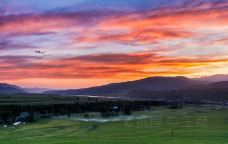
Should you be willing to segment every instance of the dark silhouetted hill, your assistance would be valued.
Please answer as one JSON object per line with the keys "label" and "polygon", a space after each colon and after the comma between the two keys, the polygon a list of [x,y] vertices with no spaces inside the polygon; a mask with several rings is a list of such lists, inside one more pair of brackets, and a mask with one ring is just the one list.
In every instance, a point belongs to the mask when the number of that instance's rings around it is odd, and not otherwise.
{"label": "dark silhouetted hill", "polygon": [[95,95],[99,96],[100,95],[104,96],[106,95],[111,96],[109,95],[116,96],[122,96],[133,90],[153,90],[160,91],[178,89],[184,89],[189,88],[200,87],[205,85],[205,82],[197,81],[199,80],[194,80],[184,77],[150,77],[148,78],[132,81],[118,83],[114,83],[106,85],[88,88],[82,89],[76,89],[57,91],[48,91],[44,93],[51,94],[74,95]]}
{"label": "dark silhouetted hill", "polygon": [[7,94],[16,93],[25,93],[25,91],[21,88],[17,86],[13,85],[11,85],[4,83],[0,83],[0,93],[9,93]]}

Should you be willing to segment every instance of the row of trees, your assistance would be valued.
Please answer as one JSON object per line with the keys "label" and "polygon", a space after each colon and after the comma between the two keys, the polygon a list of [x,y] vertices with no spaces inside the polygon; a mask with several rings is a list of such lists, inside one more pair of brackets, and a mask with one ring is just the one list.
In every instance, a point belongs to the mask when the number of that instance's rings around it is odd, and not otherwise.
{"label": "row of trees", "polygon": [[25,105],[27,106],[20,105],[16,105],[0,106],[0,122],[3,123],[7,123],[9,124],[14,122],[17,121],[18,117],[21,113],[25,112],[29,113],[29,115],[27,119],[26,117],[26,121],[32,121],[38,117],[44,117],[63,115],[67,115],[70,117],[72,113],[79,113],[96,112],[100,112],[102,116],[106,117],[110,116],[114,116],[116,114],[120,112],[122,112],[127,115],[130,115],[132,111],[136,111],[148,109],[152,106],[160,105],[164,105],[168,104],[166,102],[152,101],[103,101],[99,102],[98,101],[94,102],[77,103],[71,104],[56,104],[34,105]]}

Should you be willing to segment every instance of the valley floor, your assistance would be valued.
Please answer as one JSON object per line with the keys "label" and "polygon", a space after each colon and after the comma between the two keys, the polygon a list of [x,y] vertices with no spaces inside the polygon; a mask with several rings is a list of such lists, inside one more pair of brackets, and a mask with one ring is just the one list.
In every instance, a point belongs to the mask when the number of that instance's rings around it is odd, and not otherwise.
{"label": "valley floor", "polygon": [[150,118],[133,120],[128,120],[109,122],[86,122],[70,119],[45,119],[32,123],[16,127],[10,127],[4,128],[1,125],[0,132],[0,143],[3,144],[72,144],[143,144],[214,144],[228,144],[228,109],[223,107],[218,106],[188,107],[190,106],[179,109],[173,110],[161,107],[154,107],[151,111],[139,112],[136,114],[150,115]]}

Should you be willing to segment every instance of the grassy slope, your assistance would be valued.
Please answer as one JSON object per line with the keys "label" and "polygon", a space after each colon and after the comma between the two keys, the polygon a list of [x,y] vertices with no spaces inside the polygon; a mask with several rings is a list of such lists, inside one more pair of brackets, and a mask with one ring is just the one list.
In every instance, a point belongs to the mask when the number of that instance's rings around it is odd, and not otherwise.
{"label": "grassy slope", "polygon": [[[150,112],[153,116],[158,116],[151,119],[145,120],[125,122],[118,122],[102,123],[98,124],[90,122],[80,122],[68,120],[41,120],[37,122],[28,124],[27,125],[15,128],[0,128],[0,143],[3,144],[44,144],[73,144],[77,143],[82,144],[159,144],[227,144],[228,140],[228,109],[204,108],[196,108],[186,107],[186,108],[175,110],[171,110],[160,108],[157,110]],[[199,122],[202,118],[208,121]],[[174,134],[172,135],[172,127],[174,130]]]}

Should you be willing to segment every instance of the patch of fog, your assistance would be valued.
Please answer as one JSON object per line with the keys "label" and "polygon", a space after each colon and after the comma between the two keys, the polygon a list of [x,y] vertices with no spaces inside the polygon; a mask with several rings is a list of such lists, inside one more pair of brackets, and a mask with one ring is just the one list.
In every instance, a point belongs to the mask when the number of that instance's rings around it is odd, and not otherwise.
{"label": "patch of fog", "polygon": [[149,115],[122,115],[109,117],[93,116],[95,117],[85,118],[80,115],[76,115],[76,114],[70,117],[64,116],[55,116],[51,118],[58,119],[66,119],[79,121],[86,122],[112,122],[125,121],[138,120],[151,118],[151,116]]}

